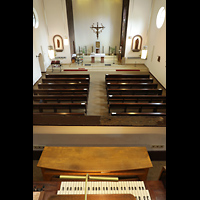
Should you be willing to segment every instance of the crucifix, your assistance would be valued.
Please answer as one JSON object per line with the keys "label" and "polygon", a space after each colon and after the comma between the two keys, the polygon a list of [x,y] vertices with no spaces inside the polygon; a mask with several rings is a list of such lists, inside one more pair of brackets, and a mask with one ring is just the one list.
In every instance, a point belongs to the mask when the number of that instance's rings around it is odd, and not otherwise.
{"label": "crucifix", "polygon": [[97,41],[98,39],[99,33],[101,33],[104,28],[105,28],[102,24],[101,22],[101,26],[98,26],[98,22],[97,21],[97,26],[95,27],[93,22],[93,24],[90,28],[94,31],[93,32],[97,34]]}

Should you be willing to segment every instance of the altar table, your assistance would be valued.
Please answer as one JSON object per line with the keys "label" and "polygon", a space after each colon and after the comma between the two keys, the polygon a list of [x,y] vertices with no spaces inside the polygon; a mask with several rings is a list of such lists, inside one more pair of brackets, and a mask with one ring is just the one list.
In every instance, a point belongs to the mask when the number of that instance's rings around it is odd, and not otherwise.
{"label": "altar table", "polygon": [[94,54],[96,53],[91,53],[90,58],[91,56],[91,63],[95,63],[95,57],[101,57],[101,63],[105,63],[104,62],[105,53],[98,53]]}

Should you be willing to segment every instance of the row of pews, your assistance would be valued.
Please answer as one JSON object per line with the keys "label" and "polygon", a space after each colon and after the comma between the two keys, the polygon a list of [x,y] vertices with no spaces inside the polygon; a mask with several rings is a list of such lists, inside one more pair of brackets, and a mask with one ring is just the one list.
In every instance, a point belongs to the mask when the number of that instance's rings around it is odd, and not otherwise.
{"label": "row of pews", "polygon": [[158,88],[158,84],[153,82],[153,78],[150,78],[150,75],[143,75],[139,74],[135,75],[115,74],[106,74],[105,77],[106,88],[107,92],[108,112],[113,116],[166,116],[166,95],[162,95],[162,89]]}
{"label": "row of pews", "polygon": [[90,79],[90,74],[46,74],[46,78],[42,78],[42,83],[38,83],[38,89],[33,89],[33,114],[47,114],[62,115],[60,114],[69,115],[85,115],[87,112],[87,106],[89,89]]}

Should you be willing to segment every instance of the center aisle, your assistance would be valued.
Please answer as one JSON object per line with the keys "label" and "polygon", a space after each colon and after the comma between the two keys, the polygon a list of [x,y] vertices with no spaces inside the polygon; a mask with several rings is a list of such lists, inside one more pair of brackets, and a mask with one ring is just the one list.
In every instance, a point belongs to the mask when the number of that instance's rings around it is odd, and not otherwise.
{"label": "center aisle", "polygon": [[90,87],[88,99],[87,114],[87,115],[102,116],[107,116],[109,115],[108,111],[107,102],[107,95],[105,83],[105,72],[103,72],[99,71],[95,73],[94,71],[92,72],[90,72]]}

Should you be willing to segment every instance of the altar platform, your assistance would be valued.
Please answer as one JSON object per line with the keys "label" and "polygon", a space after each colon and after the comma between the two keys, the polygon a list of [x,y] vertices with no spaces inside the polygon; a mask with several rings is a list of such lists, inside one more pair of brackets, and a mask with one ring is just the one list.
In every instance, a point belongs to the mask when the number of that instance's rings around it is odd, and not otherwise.
{"label": "altar platform", "polygon": [[[146,72],[148,71],[145,65],[144,66],[144,61],[140,59],[141,60],[132,59],[132,63],[131,60],[127,59],[126,60],[125,64],[122,64],[118,62],[118,56],[116,55],[105,55],[104,59],[104,63],[101,63],[101,57],[96,57],[95,59],[95,63],[93,63],[92,64],[90,55],[84,55],[83,58],[83,62],[78,64],[79,63],[71,63],[69,64],[64,61],[67,59],[62,60],[61,58],[60,61],[62,65],[62,72],[65,72],[65,70],[74,69],[85,69],[88,71],[114,71],[123,69],[124,70],[132,70],[140,72]],[[54,69],[55,73],[60,71],[59,70],[59,69]],[[49,74],[51,71],[51,70],[49,67],[48,70]]]}

